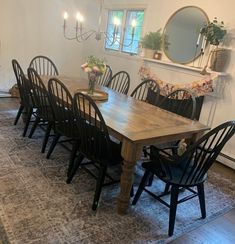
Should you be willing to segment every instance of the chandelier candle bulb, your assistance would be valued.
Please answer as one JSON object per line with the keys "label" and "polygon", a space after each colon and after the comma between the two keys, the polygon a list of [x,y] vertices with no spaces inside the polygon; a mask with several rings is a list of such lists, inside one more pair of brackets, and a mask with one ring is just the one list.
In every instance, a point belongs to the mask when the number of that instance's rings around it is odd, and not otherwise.
{"label": "chandelier candle bulb", "polygon": [[133,19],[131,23],[132,29],[132,35],[133,37],[135,32],[135,28],[137,24],[137,23],[135,19]]}
{"label": "chandelier candle bulb", "polygon": [[65,11],[63,16],[64,20],[64,30],[66,27],[66,21],[68,18],[68,13],[66,12]]}
{"label": "chandelier candle bulb", "polygon": [[113,22],[113,23],[115,26],[119,26],[120,24],[120,20],[116,17],[114,17]]}

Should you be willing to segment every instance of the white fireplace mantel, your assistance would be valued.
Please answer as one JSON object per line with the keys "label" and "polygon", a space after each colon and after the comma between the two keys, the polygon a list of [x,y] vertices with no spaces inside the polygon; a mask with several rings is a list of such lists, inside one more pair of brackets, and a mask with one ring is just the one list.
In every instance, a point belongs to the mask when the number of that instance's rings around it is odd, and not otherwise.
{"label": "white fireplace mantel", "polygon": [[[181,69],[186,70],[200,74],[202,73],[203,68],[196,67],[182,64],[175,63],[165,60],[160,60],[147,58],[143,58],[142,57],[143,61],[153,63],[170,67],[178,69]],[[209,69],[207,69],[207,72],[210,74],[214,74],[220,77],[227,77],[228,75],[228,73],[224,72],[216,72]]]}

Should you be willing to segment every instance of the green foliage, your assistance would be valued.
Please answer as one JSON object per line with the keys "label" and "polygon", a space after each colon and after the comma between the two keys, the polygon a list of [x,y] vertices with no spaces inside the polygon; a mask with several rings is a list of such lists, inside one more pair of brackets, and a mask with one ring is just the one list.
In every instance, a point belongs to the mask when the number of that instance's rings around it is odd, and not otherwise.
{"label": "green foliage", "polygon": [[142,47],[145,48],[149,49],[156,50],[156,51],[161,49],[162,47],[162,38],[161,29],[160,29],[155,32],[150,32],[148,33],[142,38],[141,43]]}
{"label": "green foliage", "polygon": [[219,22],[218,21],[216,17],[215,16],[214,20],[204,27],[202,28],[201,33],[203,35],[207,38],[207,43],[208,41],[211,45],[215,45],[218,46],[222,41],[224,37],[227,33],[227,32],[224,27],[224,23],[223,21]]}
{"label": "green foliage", "polygon": [[90,55],[89,57],[88,55],[87,62],[87,66],[92,69],[93,69],[94,66],[97,66],[99,69],[101,73],[105,73],[104,72],[106,68],[106,64],[104,63],[106,63],[105,59],[103,59],[93,56],[95,55]]}

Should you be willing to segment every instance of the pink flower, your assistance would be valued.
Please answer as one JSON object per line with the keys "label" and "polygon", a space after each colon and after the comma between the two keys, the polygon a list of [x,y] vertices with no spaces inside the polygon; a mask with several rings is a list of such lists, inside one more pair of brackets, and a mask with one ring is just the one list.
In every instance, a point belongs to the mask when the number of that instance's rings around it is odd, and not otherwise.
{"label": "pink flower", "polygon": [[92,72],[92,69],[89,67],[85,67],[84,70],[87,74],[88,73]]}
{"label": "pink flower", "polygon": [[93,72],[99,73],[100,71],[100,69],[96,66],[95,65],[92,69]]}
{"label": "pink flower", "polygon": [[81,65],[81,68],[84,69],[88,67],[88,63],[85,63]]}

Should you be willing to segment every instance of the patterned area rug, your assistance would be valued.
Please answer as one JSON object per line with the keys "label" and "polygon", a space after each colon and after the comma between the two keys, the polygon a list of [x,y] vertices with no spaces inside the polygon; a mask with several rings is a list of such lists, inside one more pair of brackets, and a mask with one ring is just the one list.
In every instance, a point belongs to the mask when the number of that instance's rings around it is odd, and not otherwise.
{"label": "patterned area rug", "polygon": [[[232,209],[235,205],[235,185],[221,175],[210,171],[209,179],[205,185],[206,196],[207,216],[205,220],[201,220],[198,200],[197,197],[178,206],[174,236],[170,238],[167,235],[169,210],[163,205],[156,201],[148,195],[143,193],[137,205],[130,208],[129,214],[125,216],[119,216],[116,212],[116,198],[119,191],[118,185],[103,187],[99,209],[95,212],[90,209],[94,193],[95,181],[82,168],[69,186],[65,183],[69,152],[58,145],[50,160],[46,159],[44,154],[40,153],[42,134],[39,128],[32,139],[21,137],[23,125],[21,121],[17,126],[13,126],[15,111],[0,112],[0,113],[0,243],[38,243],[166,243],[187,232]],[[159,180],[155,179],[153,189],[159,193],[164,187]],[[136,173],[136,190],[143,171],[137,166]],[[181,196],[187,193],[182,191]]]}

